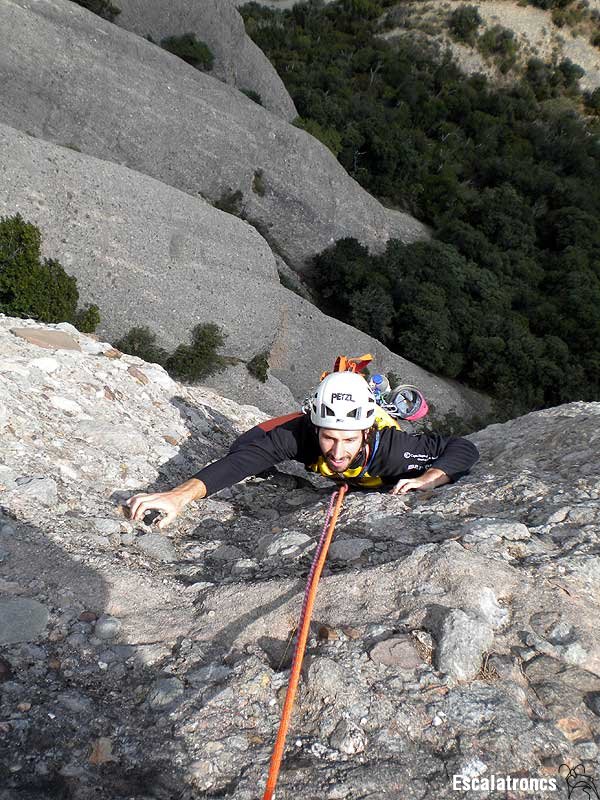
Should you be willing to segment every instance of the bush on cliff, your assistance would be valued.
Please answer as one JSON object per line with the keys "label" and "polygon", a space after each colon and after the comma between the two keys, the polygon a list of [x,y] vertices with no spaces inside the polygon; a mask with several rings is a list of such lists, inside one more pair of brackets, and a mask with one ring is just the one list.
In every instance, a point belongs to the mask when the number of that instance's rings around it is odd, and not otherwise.
{"label": "bush on cliff", "polygon": [[215,323],[204,323],[196,326],[192,333],[192,345],[182,344],[166,359],[166,368],[172,376],[180,380],[185,380],[193,382],[201,380],[216,372],[220,371],[228,365],[228,360],[218,354],[218,349],[224,344],[225,335]]}
{"label": "bush on cliff", "polygon": [[256,354],[246,365],[248,372],[258,380],[263,383],[267,382],[269,365],[268,360],[269,351],[263,351]]}
{"label": "bush on cliff", "polygon": [[10,316],[31,318],[48,323],[69,322],[84,332],[92,332],[100,322],[98,307],[94,305],[78,311],[77,307],[79,296],[76,279],[66,273],[60,263],[54,259],[41,259],[41,235],[39,229],[18,215],[11,217],[0,218],[0,312]]}
{"label": "bush on cliff", "polygon": [[114,5],[108,0],[73,0],[79,5],[107,20],[113,22],[117,16],[121,13],[121,9]]}
{"label": "bush on cliff", "polygon": [[125,353],[136,356],[149,363],[157,363],[164,367],[168,357],[167,351],[156,344],[156,334],[151,331],[147,326],[132,327],[127,334],[120,339],[114,342],[114,346],[119,350]]}
{"label": "bush on cliff", "polygon": [[161,47],[172,53],[194,67],[203,71],[210,71],[214,63],[214,57],[212,52],[206,43],[200,40],[197,40],[194,33],[189,33],[179,36],[172,36],[161,39]]}
{"label": "bush on cliff", "polygon": [[218,355],[218,350],[225,342],[225,335],[219,326],[213,323],[198,324],[192,331],[192,344],[180,344],[171,355],[164,349],[156,344],[156,334],[145,326],[131,328],[127,334],[113,344],[124,353],[136,356],[150,363],[157,363],[164,367],[173,378],[182,381],[197,382],[225,368],[232,360]]}
{"label": "bush on cliff", "polygon": [[479,14],[477,7],[473,5],[459,5],[451,14],[449,20],[449,25],[451,33],[459,40],[470,44],[474,44],[477,36],[477,31],[483,20]]}

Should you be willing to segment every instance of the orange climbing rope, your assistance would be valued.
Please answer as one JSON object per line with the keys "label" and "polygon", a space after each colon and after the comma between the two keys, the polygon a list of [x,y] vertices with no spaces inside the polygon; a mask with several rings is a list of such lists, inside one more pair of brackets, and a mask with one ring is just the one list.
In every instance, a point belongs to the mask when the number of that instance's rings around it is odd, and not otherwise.
{"label": "orange climbing rope", "polygon": [[325,523],[309,575],[299,625],[299,630],[293,658],[292,667],[278,732],[273,751],[263,800],[272,800],[278,778],[295,697],[299,681],[301,668],[304,655],[317,588],[329,547],[345,495],[348,490],[347,484],[342,484],[338,490],[332,495]]}

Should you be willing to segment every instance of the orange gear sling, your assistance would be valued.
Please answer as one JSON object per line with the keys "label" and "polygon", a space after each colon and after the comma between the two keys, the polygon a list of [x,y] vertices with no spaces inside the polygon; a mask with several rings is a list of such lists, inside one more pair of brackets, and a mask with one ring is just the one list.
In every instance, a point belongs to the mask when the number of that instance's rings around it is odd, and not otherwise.
{"label": "orange gear sling", "polygon": [[348,484],[343,484],[331,497],[325,523],[310,570],[300,618],[298,635],[294,653],[291,671],[279,728],[273,751],[263,800],[272,800],[279,773],[292,711],[300,676],[318,584],[345,494],[348,490]]}

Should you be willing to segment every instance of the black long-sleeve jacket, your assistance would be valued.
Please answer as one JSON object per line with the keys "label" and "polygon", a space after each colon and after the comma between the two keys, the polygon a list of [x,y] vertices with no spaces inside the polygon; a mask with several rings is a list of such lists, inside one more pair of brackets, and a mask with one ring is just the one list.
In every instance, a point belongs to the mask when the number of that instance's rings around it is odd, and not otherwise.
{"label": "black long-sleeve jacket", "polygon": [[[343,473],[343,478],[351,484],[372,488],[393,484],[402,477],[411,478],[417,477],[431,467],[443,470],[453,482],[468,473],[479,457],[478,449],[469,441],[460,437],[448,437],[437,434],[409,434],[391,426],[377,431],[368,463],[355,468],[351,467]],[[257,474],[282,461],[295,460],[305,464],[307,469],[338,480],[340,476],[331,472],[324,461],[315,429],[307,416],[299,415],[267,430],[258,425],[236,439],[227,455],[204,468],[193,476],[205,484],[208,496],[249,476]]]}

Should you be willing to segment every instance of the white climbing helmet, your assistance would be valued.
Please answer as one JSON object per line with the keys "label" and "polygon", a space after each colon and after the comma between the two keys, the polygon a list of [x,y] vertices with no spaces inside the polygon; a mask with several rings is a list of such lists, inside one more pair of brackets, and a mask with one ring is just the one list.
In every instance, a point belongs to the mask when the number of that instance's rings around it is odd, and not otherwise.
{"label": "white climbing helmet", "polygon": [[371,427],[375,421],[375,415],[376,403],[374,395],[364,378],[360,374],[345,371],[331,373],[323,379],[309,399],[308,409],[310,413],[311,422],[316,426],[325,428],[341,430],[365,430]]}

